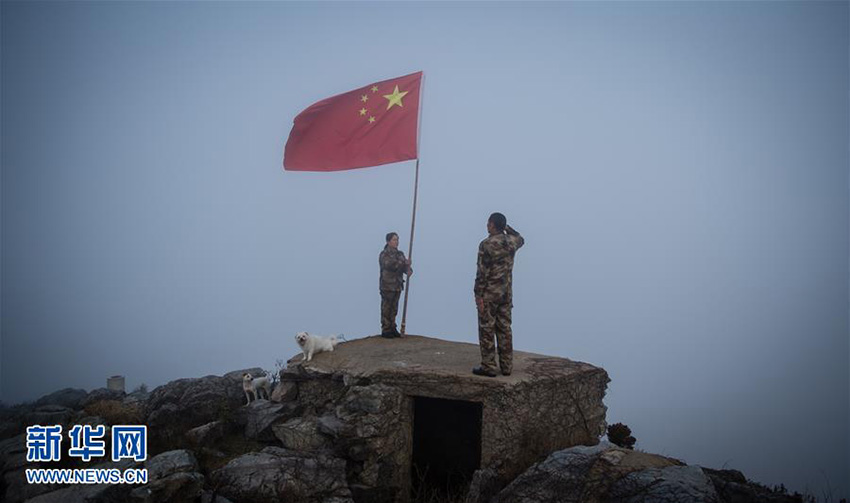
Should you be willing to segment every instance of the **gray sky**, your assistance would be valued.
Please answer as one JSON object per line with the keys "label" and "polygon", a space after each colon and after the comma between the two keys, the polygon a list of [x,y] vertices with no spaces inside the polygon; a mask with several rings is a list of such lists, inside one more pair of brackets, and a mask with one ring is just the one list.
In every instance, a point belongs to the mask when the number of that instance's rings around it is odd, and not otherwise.
{"label": "gray sky", "polygon": [[298,330],[362,337],[379,331],[378,255],[386,232],[396,230],[407,252],[414,162],[336,173],[282,172],[282,150],[295,115],[317,100],[388,78],[424,70],[420,195],[408,332],[476,343],[473,290],[476,251],[490,211],[502,211],[527,240],[515,263],[514,348],[591,362],[609,371],[609,422],[627,422],[642,448],[705,466],[737,468],[754,480],[822,493],[828,482],[837,495],[850,496],[850,373],[848,369],[849,155],[848,2],[456,4],[138,3],[2,3],[2,400],[15,403],[64,387],[100,388],[111,374],[124,374],[130,388],[254,366],[269,368],[298,352],[293,337]]}

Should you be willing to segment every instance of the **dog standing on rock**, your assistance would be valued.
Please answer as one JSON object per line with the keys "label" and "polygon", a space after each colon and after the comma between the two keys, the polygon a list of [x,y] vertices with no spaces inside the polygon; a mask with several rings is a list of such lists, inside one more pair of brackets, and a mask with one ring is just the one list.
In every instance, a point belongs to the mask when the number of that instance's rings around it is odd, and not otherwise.
{"label": "dog standing on rock", "polygon": [[326,337],[315,335],[305,332],[298,332],[295,337],[296,342],[302,350],[303,354],[303,361],[311,361],[314,355],[323,351],[332,352],[335,346],[344,340],[344,335],[340,334],[339,336],[333,335]]}
{"label": "dog standing on rock", "polygon": [[265,391],[266,399],[270,399],[271,383],[268,376],[262,376],[255,378],[249,373],[243,373],[243,390],[246,396],[246,405],[252,401],[250,397],[253,396],[254,401],[255,400],[262,397],[260,390]]}

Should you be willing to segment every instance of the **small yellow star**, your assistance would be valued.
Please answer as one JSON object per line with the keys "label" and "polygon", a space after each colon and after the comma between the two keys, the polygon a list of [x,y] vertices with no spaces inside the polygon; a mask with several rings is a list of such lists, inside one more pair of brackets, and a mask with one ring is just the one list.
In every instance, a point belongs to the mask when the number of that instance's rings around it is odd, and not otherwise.
{"label": "small yellow star", "polygon": [[367,111],[367,109],[363,108],[358,113],[362,116],[366,115]]}
{"label": "small yellow star", "polygon": [[370,116],[368,120],[370,124],[371,123],[374,123],[376,119],[375,118],[374,116]]}
{"label": "small yellow star", "polygon": [[393,105],[398,105],[399,107],[403,107],[402,98],[409,92],[407,91],[400,93],[397,85],[396,85],[393,93],[389,95],[383,95],[383,97],[389,100],[387,108],[388,111]]}
{"label": "small yellow star", "polygon": [[368,96],[366,95],[362,95],[361,100],[362,102],[366,102],[368,100]]}
{"label": "small yellow star", "polygon": [[372,86],[371,90],[373,93],[378,91],[378,86]]}

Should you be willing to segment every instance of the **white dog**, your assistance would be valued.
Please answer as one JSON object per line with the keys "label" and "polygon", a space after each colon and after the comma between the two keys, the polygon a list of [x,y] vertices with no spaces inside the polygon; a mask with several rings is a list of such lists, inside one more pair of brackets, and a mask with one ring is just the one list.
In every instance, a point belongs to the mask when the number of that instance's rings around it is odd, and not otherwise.
{"label": "white dog", "polygon": [[339,336],[333,335],[326,337],[310,334],[306,332],[298,332],[295,337],[295,340],[302,349],[305,361],[311,361],[314,354],[317,354],[324,351],[332,352],[337,344],[344,339],[344,335],[340,334]]}
{"label": "white dog", "polygon": [[250,393],[254,400],[262,398],[262,394],[258,392],[261,390],[265,391],[266,399],[270,399],[271,383],[268,376],[262,376],[255,378],[248,373],[243,373],[243,389],[245,393],[247,402],[246,404],[251,402]]}

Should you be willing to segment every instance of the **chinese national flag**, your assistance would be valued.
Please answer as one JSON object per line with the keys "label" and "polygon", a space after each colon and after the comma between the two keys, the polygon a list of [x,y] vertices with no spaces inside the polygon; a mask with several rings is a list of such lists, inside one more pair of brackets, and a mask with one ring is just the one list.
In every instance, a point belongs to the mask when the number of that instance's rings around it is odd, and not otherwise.
{"label": "chinese national flag", "polygon": [[284,169],[299,171],[336,171],[374,166],[417,158],[417,135],[420,89],[422,71],[409,75],[370,84],[358,89],[322,100],[312,105],[296,116],[284,151]]}

